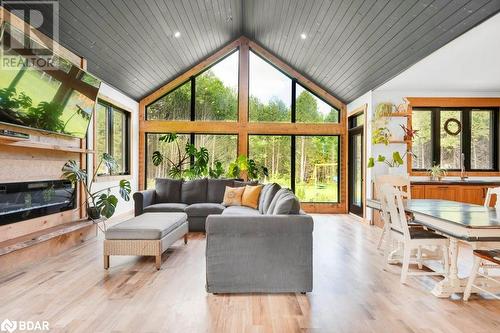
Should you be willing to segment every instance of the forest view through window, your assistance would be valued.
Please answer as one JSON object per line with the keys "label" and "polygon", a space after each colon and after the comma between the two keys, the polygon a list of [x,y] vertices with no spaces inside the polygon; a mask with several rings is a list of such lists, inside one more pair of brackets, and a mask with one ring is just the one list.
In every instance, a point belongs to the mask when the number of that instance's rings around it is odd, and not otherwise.
{"label": "forest view through window", "polygon": [[[209,167],[214,168],[219,161],[224,169],[222,177],[226,177],[229,164],[237,158],[238,148],[239,116],[239,67],[240,51],[236,50],[150,104],[146,106],[146,120],[187,121],[186,130],[181,130],[177,143],[183,148],[188,143],[194,144],[197,149],[203,147],[208,150],[210,159]],[[319,135],[307,135],[309,130],[302,130],[300,135],[295,135],[293,130],[285,135],[268,135],[263,133],[273,133],[266,129],[262,132],[259,126],[252,128],[252,124],[244,131],[248,138],[248,157],[268,169],[269,175],[263,182],[275,182],[286,188],[292,188],[302,202],[340,202],[339,193],[340,174],[339,161],[340,151],[339,147],[340,137],[336,135],[336,128]],[[340,109],[333,106],[307,88],[296,79],[289,76],[250,49],[249,53],[248,102],[248,121],[254,123],[260,122],[263,127],[275,126],[270,123],[280,123],[323,124],[340,122]],[[169,177],[168,163],[164,162],[167,158],[175,163],[179,159],[175,144],[163,142],[159,138],[168,133],[160,134],[148,133],[146,137],[146,188],[154,187],[154,178]],[[210,121],[235,123],[234,130],[212,131],[219,134],[190,133],[190,124],[195,121],[204,123],[212,129],[224,125],[215,123],[208,125]],[[152,161],[153,155],[157,150],[165,158],[155,166]],[[192,163],[187,161],[186,169]],[[195,132],[201,131],[197,126]]]}
{"label": "forest view through window", "polygon": [[494,108],[479,109],[469,108],[414,108],[412,115],[412,126],[414,130],[418,130],[417,135],[413,141],[412,150],[416,157],[412,159],[412,166],[414,170],[427,170],[432,166],[438,164],[444,169],[459,170],[461,166],[461,159],[463,153],[465,170],[474,171],[474,170],[493,171],[498,170],[498,156],[497,152],[498,140],[498,109]]}

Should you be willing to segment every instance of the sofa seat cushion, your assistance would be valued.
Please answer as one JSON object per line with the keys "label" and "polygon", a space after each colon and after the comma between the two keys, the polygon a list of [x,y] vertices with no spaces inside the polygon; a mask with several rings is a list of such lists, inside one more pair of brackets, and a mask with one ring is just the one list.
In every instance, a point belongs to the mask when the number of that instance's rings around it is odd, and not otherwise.
{"label": "sofa seat cushion", "polygon": [[219,203],[219,204],[223,202],[226,185],[228,187],[234,187],[234,179],[208,179],[207,198],[207,202],[212,203]]}
{"label": "sofa seat cushion", "polygon": [[207,178],[202,178],[204,179],[199,179],[187,181],[183,181],[181,192],[181,202],[188,204],[188,205],[198,203],[202,203],[207,202],[207,192],[208,182]]}
{"label": "sofa seat cushion", "polygon": [[129,220],[110,227],[107,230],[105,234],[106,239],[111,240],[159,240],[183,224],[187,222],[187,217],[185,213],[170,213],[166,214],[156,213],[146,213],[133,218]]}
{"label": "sofa seat cushion", "polygon": [[222,213],[222,215],[240,215],[244,216],[253,215],[261,215],[257,209],[253,209],[249,207],[241,206],[230,206],[225,209]]}
{"label": "sofa seat cushion", "polygon": [[226,207],[221,204],[215,203],[196,203],[198,204],[193,204],[186,207],[185,212],[189,215],[187,216],[200,217],[205,217],[212,214],[217,214],[217,215],[221,214],[224,210],[225,208]]}
{"label": "sofa seat cushion", "polygon": [[156,200],[157,203],[172,203],[181,202],[181,194],[182,180],[171,179],[165,178],[158,178],[155,180]]}
{"label": "sofa seat cushion", "polygon": [[189,205],[182,203],[161,203],[157,204],[154,204],[146,207],[144,210],[145,213],[162,212],[184,212],[187,206]]}

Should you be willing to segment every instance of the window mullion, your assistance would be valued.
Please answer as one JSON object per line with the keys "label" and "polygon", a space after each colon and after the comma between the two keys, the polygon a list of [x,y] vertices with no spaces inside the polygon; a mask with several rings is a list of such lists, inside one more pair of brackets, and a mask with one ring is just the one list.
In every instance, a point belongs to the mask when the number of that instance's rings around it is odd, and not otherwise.
{"label": "window mullion", "polygon": [[[112,107],[108,106],[108,138],[107,136],[108,144],[108,154],[113,157],[113,147],[114,149],[113,142],[113,138],[114,140],[113,133],[114,128],[113,123],[114,116]],[[108,170],[108,172],[111,176],[112,171],[113,170]]]}
{"label": "window mullion", "polygon": [[471,170],[471,113],[471,109],[462,109],[462,142],[461,153],[464,154],[464,166],[465,170]]}
{"label": "window mullion", "polygon": [[438,108],[434,108],[433,110],[432,108],[432,114],[431,127],[433,132],[432,135],[432,147],[433,145],[432,153],[432,157],[433,161],[432,165],[435,165],[440,164],[440,153],[441,155],[440,148],[441,147],[440,140],[440,111]]}

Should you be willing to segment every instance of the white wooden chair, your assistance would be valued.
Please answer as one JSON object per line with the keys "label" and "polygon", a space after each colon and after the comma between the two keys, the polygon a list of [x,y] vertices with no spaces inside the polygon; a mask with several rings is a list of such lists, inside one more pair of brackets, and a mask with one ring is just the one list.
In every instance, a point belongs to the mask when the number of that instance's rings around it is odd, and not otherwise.
{"label": "white wooden chair", "polygon": [[[384,184],[381,189],[384,202],[383,203],[388,212],[390,220],[390,230],[387,239],[389,243],[393,240],[400,241],[403,245],[403,262],[401,274],[401,283],[405,283],[408,275],[439,275],[448,276],[449,260],[448,253],[449,241],[446,237],[431,231],[419,228],[410,228],[408,222],[403,202],[403,197],[407,197],[406,193],[388,184]],[[409,268],[410,263],[415,263],[421,265],[422,260],[421,253],[421,248],[430,246],[437,247],[441,247],[442,253],[439,257],[425,257],[425,259],[444,259],[444,272],[410,271]],[[389,260],[389,254],[388,247],[386,247],[386,265]],[[412,250],[418,249],[416,257],[411,258]]]}
{"label": "white wooden chair", "polygon": [[484,204],[485,207],[489,207],[493,198],[493,195],[496,196],[497,200],[495,206],[496,209],[500,209],[500,187],[497,187],[493,188],[488,188],[485,199]]}
{"label": "white wooden chair", "polygon": [[[478,290],[483,292],[493,297],[498,300],[500,300],[500,297],[484,288],[488,287],[484,284],[480,285],[475,284],[476,279],[478,275],[482,277],[486,280],[500,285],[500,280],[498,276],[495,278],[487,274],[485,267],[492,268],[500,269],[500,250],[474,250],[474,263],[471,274],[468,281],[463,297],[464,301],[468,301],[472,291],[473,287]],[[480,272],[480,267],[483,266],[483,273]],[[485,266],[484,263],[489,263]]]}
{"label": "white wooden chair", "polygon": [[[407,193],[407,199],[410,200],[411,198],[411,194],[410,181],[409,177],[394,175],[381,175],[376,178],[375,183],[375,187],[379,192],[384,184],[388,184],[398,189],[399,190]],[[381,218],[384,224],[380,237],[377,244],[377,249],[380,249],[387,233],[390,229],[390,223],[388,214],[382,210],[381,214]]]}

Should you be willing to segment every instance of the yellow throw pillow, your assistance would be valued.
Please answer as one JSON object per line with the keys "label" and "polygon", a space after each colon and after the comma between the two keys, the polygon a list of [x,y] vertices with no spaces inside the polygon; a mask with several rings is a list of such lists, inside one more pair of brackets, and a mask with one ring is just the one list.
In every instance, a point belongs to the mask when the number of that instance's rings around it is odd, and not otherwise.
{"label": "yellow throw pillow", "polygon": [[263,186],[262,185],[252,186],[246,185],[242,196],[242,200],[241,204],[244,206],[250,207],[254,209],[258,209],[259,197]]}
{"label": "yellow throw pillow", "polygon": [[235,187],[237,188],[226,186],[224,195],[223,204],[223,205],[228,206],[241,206],[242,202],[242,196],[245,189],[244,187]]}

